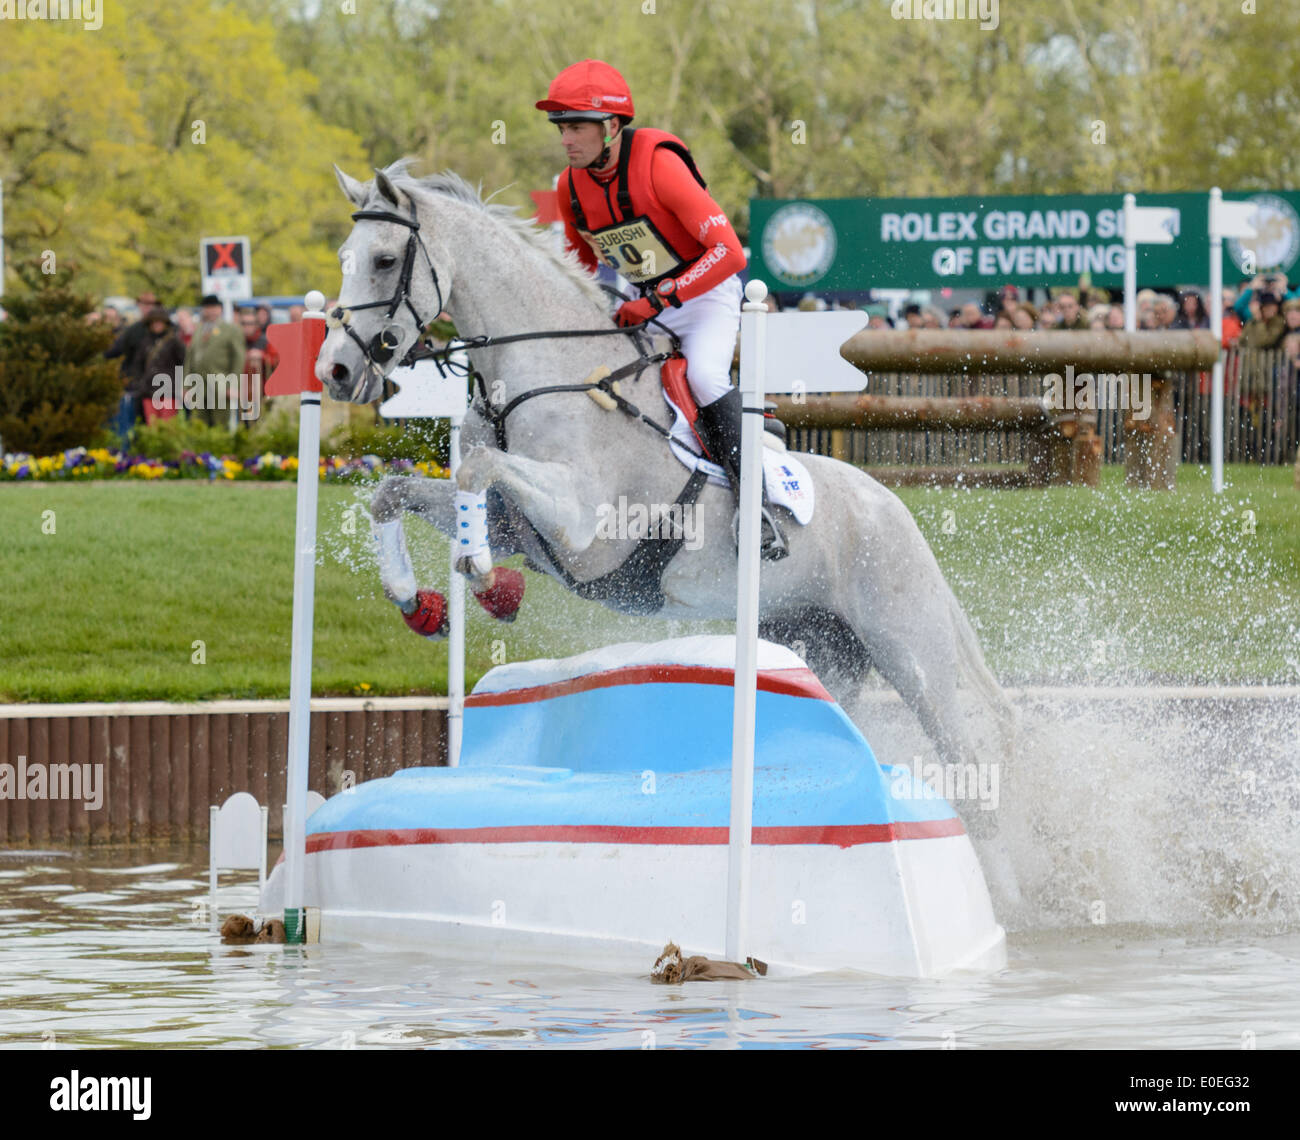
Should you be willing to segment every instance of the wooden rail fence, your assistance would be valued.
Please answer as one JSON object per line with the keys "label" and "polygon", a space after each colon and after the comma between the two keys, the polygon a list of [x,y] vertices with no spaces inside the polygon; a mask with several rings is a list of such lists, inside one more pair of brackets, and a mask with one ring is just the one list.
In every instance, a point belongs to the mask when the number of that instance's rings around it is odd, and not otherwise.
{"label": "wooden rail fence", "polygon": [[[0,846],[35,847],[50,845],[206,841],[209,804],[219,804],[236,791],[248,791],[269,808],[269,831],[279,836],[286,788],[288,701],[219,701],[192,706],[164,703],[0,706]],[[387,775],[401,768],[446,763],[446,698],[313,699],[309,787],[328,797],[349,785]],[[102,803],[89,811],[96,788]],[[21,763],[24,777],[21,796],[17,785]],[[83,766],[75,778],[68,765]]]}

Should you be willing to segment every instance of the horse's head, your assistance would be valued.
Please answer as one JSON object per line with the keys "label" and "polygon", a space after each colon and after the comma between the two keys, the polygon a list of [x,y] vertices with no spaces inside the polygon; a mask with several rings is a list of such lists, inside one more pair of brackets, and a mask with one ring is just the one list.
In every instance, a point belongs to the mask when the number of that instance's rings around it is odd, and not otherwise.
{"label": "horse's head", "polygon": [[[345,196],[357,207],[353,231],[338,251],[344,276],[335,308],[328,314],[330,329],[317,359],[316,376],[335,399],[365,404],[379,397],[384,377],[409,353],[427,324],[445,307],[450,294],[451,266],[421,224],[414,199],[396,186],[387,172],[377,170],[374,182],[363,184],[334,167]],[[400,163],[389,171],[405,169]]]}

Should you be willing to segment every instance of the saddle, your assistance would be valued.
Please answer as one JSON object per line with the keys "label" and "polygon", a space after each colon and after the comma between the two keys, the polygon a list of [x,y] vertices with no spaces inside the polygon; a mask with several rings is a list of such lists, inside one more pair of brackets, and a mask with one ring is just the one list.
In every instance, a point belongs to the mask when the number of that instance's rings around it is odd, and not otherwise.
{"label": "saddle", "polygon": [[[662,363],[660,375],[662,386],[667,397],[681,412],[699,446],[700,454],[714,461],[696,425],[699,415],[699,410],[688,383],[687,375],[688,361],[679,352]],[[779,438],[784,443],[788,441],[785,425],[775,416],[775,404],[769,401],[764,404],[764,428]]]}

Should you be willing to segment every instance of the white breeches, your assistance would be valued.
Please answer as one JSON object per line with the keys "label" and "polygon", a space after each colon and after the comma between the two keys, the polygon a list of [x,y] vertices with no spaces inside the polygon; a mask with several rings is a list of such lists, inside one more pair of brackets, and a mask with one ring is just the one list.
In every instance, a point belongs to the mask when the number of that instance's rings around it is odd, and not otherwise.
{"label": "white breeches", "polygon": [[[707,406],[723,396],[731,386],[731,371],[739,326],[742,291],[739,275],[733,275],[711,290],[682,304],[680,308],[666,307],[657,319],[659,323],[671,329],[681,338],[682,351],[686,358],[688,383],[698,406]],[[646,326],[652,336],[657,330],[657,325]]]}

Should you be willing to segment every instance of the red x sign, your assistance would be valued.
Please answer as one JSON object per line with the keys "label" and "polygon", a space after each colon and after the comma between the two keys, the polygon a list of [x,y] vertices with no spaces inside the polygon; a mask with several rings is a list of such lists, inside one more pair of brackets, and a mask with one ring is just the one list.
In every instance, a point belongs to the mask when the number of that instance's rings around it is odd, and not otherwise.
{"label": "red x sign", "polygon": [[238,268],[232,254],[237,245],[233,243],[215,244],[212,248],[215,254],[215,258],[211,267],[212,272],[227,267],[237,272]]}
{"label": "red x sign", "polygon": [[204,241],[205,267],[205,276],[231,275],[239,276],[247,272],[244,241],[242,239],[222,240],[209,239]]}

